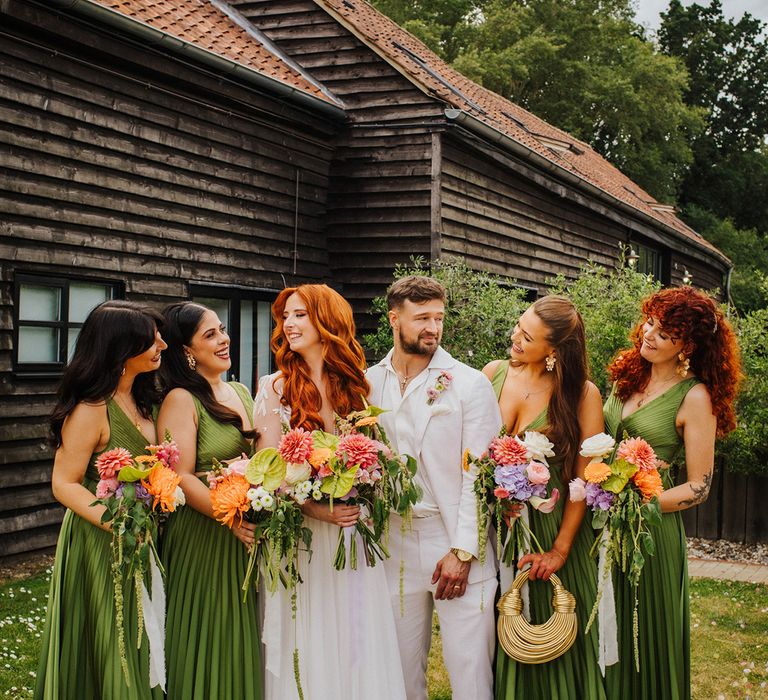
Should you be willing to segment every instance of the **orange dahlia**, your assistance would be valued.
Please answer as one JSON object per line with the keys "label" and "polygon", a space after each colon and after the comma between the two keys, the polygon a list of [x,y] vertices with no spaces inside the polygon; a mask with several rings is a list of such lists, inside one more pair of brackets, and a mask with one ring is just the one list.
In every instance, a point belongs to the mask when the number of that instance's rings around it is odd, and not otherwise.
{"label": "orange dahlia", "polygon": [[235,519],[238,519],[237,526],[242,522],[243,515],[250,507],[250,503],[247,497],[247,493],[251,486],[243,475],[235,473],[230,473],[219,482],[215,490],[210,491],[212,507],[214,514],[219,521],[231,528],[235,526]]}
{"label": "orange dahlia", "polygon": [[633,481],[642,494],[645,500],[649,500],[655,496],[660,496],[663,490],[663,486],[661,478],[657,470],[649,471],[638,470],[632,478]]}
{"label": "orange dahlia", "polygon": [[653,449],[648,442],[641,438],[630,438],[621,442],[616,453],[617,459],[622,459],[636,466],[640,471],[653,471],[656,467],[656,462],[657,458]]}
{"label": "orange dahlia", "polygon": [[333,455],[333,451],[328,448],[314,448],[309,457],[309,463],[317,470],[326,463]]}
{"label": "orange dahlia", "polygon": [[587,482],[599,484],[606,480],[611,474],[611,470],[609,466],[602,462],[597,462],[595,463],[590,463],[585,470],[584,478]]}
{"label": "orange dahlia", "polygon": [[174,471],[159,463],[149,474],[147,478],[141,482],[148,493],[154,497],[153,508],[157,508],[158,504],[163,512],[173,512],[175,509],[176,495],[176,491],[180,483],[180,476]]}

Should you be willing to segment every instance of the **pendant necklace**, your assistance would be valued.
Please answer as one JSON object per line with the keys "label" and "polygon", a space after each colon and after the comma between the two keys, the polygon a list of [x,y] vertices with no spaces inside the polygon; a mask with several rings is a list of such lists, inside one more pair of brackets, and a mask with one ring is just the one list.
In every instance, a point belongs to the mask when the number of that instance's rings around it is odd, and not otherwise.
{"label": "pendant necklace", "polygon": [[116,392],[115,394],[114,392],[113,397],[130,421],[131,419],[131,413],[134,416],[133,423],[137,430],[141,431],[138,410],[134,409],[133,411],[125,410],[130,407],[128,407],[124,404]]}
{"label": "pendant necklace", "polygon": [[641,407],[645,402],[653,396],[660,395],[659,389],[664,387],[670,382],[675,379],[676,373],[670,377],[665,380],[651,391],[645,391],[641,397],[637,402],[637,408]]}

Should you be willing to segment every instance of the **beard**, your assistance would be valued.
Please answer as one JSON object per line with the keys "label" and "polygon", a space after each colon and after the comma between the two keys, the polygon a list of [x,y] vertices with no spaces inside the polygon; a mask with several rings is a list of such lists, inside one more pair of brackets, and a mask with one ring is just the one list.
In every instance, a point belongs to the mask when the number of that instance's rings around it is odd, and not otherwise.
{"label": "beard", "polygon": [[398,335],[401,347],[404,352],[412,355],[433,356],[439,346],[439,338],[435,339],[438,341],[432,346],[426,345],[422,340],[420,336],[416,338],[406,338],[401,330],[398,330]]}

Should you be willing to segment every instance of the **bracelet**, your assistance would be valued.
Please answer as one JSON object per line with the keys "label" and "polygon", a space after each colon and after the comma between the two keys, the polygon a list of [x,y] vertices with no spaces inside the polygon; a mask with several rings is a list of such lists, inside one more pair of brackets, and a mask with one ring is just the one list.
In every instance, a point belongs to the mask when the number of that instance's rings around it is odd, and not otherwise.
{"label": "bracelet", "polygon": [[558,555],[561,559],[563,563],[564,565],[566,561],[566,557],[561,553],[553,547],[550,551]]}

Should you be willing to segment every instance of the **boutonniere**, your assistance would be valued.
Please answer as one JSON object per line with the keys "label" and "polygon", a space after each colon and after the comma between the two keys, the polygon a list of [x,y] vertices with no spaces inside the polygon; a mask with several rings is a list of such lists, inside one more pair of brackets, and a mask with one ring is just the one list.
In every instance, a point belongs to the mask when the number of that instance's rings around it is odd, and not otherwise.
{"label": "boutonniere", "polygon": [[451,385],[453,378],[451,374],[446,371],[442,371],[438,376],[433,386],[427,389],[427,405],[431,406],[447,388]]}

